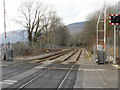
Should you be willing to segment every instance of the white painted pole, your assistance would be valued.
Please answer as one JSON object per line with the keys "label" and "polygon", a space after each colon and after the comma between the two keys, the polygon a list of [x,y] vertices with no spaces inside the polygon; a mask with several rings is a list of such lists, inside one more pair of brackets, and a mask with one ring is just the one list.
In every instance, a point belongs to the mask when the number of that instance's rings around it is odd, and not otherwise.
{"label": "white painted pole", "polygon": [[104,10],[104,49],[106,52],[106,3],[105,1]]}
{"label": "white painted pole", "polygon": [[116,61],[116,25],[114,25],[114,60],[113,62],[115,65]]}
{"label": "white painted pole", "polygon": [[5,0],[3,0],[3,4],[4,16],[4,54],[6,58],[7,47],[6,46],[7,43],[6,42],[6,13],[5,4]]}

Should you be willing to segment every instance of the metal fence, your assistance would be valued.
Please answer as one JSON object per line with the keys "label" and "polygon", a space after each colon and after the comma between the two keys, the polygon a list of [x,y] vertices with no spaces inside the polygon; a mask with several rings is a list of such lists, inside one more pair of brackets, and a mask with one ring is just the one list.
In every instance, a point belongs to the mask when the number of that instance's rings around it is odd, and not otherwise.
{"label": "metal fence", "polygon": [[32,47],[31,47],[29,43],[27,42],[19,42],[11,44],[11,48],[9,44],[6,44],[6,51],[5,49],[5,45],[4,44],[0,45],[0,59],[3,60],[7,59],[8,60],[14,57],[19,57],[31,55],[39,55],[43,53],[49,53],[47,51],[49,50],[51,52],[57,51],[61,49],[70,48],[67,46],[62,46],[49,43],[48,43],[41,41],[37,41],[37,43],[36,41]]}
{"label": "metal fence", "polygon": [[11,48],[11,44],[9,43],[5,44],[2,44],[1,47],[1,51],[0,49],[1,55],[1,59],[6,60],[13,60],[13,53]]}
{"label": "metal fence", "polygon": [[2,54],[1,45],[0,48],[0,60],[2,60]]}

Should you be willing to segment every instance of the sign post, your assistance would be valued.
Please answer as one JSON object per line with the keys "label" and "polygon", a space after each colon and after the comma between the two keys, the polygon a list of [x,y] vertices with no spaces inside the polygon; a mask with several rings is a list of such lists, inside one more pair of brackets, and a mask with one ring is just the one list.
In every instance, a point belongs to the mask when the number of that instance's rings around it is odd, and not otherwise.
{"label": "sign post", "polygon": [[114,60],[113,62],[115,65],[116,61],[116,25],[114,25]]}
{"label": "sign post", "polygon": [[115,65],[116,61],[116,26],[119,25],[120,25],[120,14],[109,14],[109,23],[110,25],[114,25],[114,60],[113,62]]}

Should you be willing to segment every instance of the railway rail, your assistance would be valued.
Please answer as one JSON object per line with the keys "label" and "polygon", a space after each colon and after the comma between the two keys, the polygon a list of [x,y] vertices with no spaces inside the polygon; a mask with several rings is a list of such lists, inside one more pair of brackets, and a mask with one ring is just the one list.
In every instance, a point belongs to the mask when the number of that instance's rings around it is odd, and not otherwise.
{"label": "railway rail", "polygon": [[[72,70],[73,68],[76,64],[76,63],[78,60],[80,56],[82,51],[81,50],[79,51],[80,50],[75,50],[72,54],[64,58],[63,60],[59,61],[56,62],[46,67],[50,67],[48,68],[44,68],[41,70],[40,70],[36,73],[28,77],[23,79],[24,80],[21,80],[14,84],[9,87],[10,88],[16,88],[16,90],[20,90],[21,88],[25,88],[35,81],[40,78],[44,75],[53,70],[54,70],[54,67],[58,67],[60,65],[64,62],[69,61],[69,59],[77,53],[78,53],[80,54],[76,57],[78,58],[75,58],[75,61],[72,61],[69,66],[69,67],[66,65],[69,69],[66,71],[65,71],[64,75],[63,75],[61,80],[59,82],[58,86],[55,87],[60,88],[61,88],[61,87],[64,82],[66,78]],[[44,71],[42,73],[39,71]]]}
{"label": "railway rail", "polygon": [[[34,63],[28,62],[23,62],[25,63],[24,65],[26,66],[21,66],[21,67],[17,69],[20,70],[22,69],[26,71],[22,73],[21,74],[20,71],[18,71],[20,74],[15,75],[8,78],[4,80],[1,81],[0,84],[2,84],[3,89],[1,90],[27,90],[25,89],[31,90],[35,89],[36,90],[46,89],[57,90],[65,89],[82,88],[114,88],[118,87],[118,73],[116,68],[111,65],[100,65],[92,63],[92,61],[90,62],[84,58],[85,53],[83,49],[80,49],[76,48],[76,49],[64,55],[63,53],[56,55],[51,56],[53,57],[48,57],[47,59],[43,59],[43,62],[40,61],[42,60],[33,60],[35,61]],[[24,68],[26,67],[29,67],[30,69],[29,65],[33,65],[31,69],[28,70]],[[87,64],[81,62],[88,62]],[[92,82],[90,81],[93,80]],[[15,66],[14,68],[16,68]]]}
{"label": "railway rail", "polygon": [[[73,50],[68,50],[66,51],[60,52],[50,55],[49,55],[45,57],[39,58],[39,60],[29,60],[29,62],[28,61],[24,61],[19,63],[16,63],[6,67],[4,67],[5,69],[7,68],[11,69],[10,68],[13,70],[7,72],[6,73],[1,76],[3,76],[2,80],[4,80],[12,76],[14,76],[24,72],[36,66],[40,65],[41,62],[44,62],[48,60],[53,60],[62,56],[66,54],[71,52]],[[21,66],[25,66],[27,67],[21,70],[19,70],[19,73],[17,68],[21,68]],[[30,62],[34,61],[34,63],[30,63]],[[14,68],[15,69],[13,69],[13,68]],[[4,71],[3,72],[4,74]]]}
{"label": "railway rail", "polygon": [[[70,52],[74,50],[75,49],[69,49],[67,50],[58,52],[45,56],[38,58],[25,60],[21,60],[12,64],[8,65],[7,67],[15,66],[16,65],[20,64],[24,62],[28,62],[36,60],[43,60],[48,59],[54,56],[58,56],[56,58]],[[6,66],[5,65],[5,67],[6,67]]]}
{"label": "railway rail", "polygon": [[76,63],[79,59],[82,52],[81,50],[78,56],[75,61],[69,69],[68,71],[63,78],[57,88],[57,90],[59,90],[60,87],[61,89],[66,79],[72,70],[73,68],[76,64]]}

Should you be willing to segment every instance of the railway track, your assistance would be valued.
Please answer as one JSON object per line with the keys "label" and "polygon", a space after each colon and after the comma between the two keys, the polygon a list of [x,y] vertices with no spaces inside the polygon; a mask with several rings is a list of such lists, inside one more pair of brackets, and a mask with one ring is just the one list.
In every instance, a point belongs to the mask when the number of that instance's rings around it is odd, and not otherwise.
{"label": "railway track", "polygon": [[[101,66],[90,64],[81,64],[84,60],[83,54],[84,56],[84,51],[76,49],[76,50],[70,52],[70,53],[63,55],[62,54],[56,55],[52,57],[47,58],[47,60],[44,60],[44,58],[42,63],[41,60],[35,60],[35,62],[34,63],[30,63],[31,65],[38,64],[40,65],[36,66],[29,70],[27,70],[24,72],[4,80],[1,82],[0,83],[1,85],[2,83],[3,89],[1,90],[24,90],[28,89],[28,90],[32,89],[39,90],[44,89],[59,90],[64,89],[83,88],[114,88],[118,87],[118,83],[117,85],[118,79],[118,75],[117,70],[112,70],[115,68],[110,65]],[[24,66],[28,67],[27,64]],[[25,67],[22,68],[25,70]],[[61,55],[61,57],[58,56]],[[28,62],[24,62],[27,63],[29,63]],[[91,81],[92,79],[92,83]],[[92,78],[89,78],[90,77]]]}
{"label": "railway track", "polygon": [[[22,88],[28,88],[26,87],[30,88],[28,87],[32,85],[29,85],[35,82],[35,81],[41,78],[42,78],[42,76],[46,75],[51,72],[52,72],[52,69],[54,73],[58,72],[59,71],[54,71],[54,67],[58,67],[62,65],[63,66],[69,68],[69,69],[64,71],[62,78],[59,80],[58,81],[60,82],[57,83],[58,85],[54,87],[58,89],[61,88],[62,88],[62,86],[68,76],[74,67],[75,67],[76,63],[79,59],[82,51],[81,50],[77,50],[75,51],[70,55],[64,58],[63,60],[59,61],[58,61],[54,63],[49,66],[46,66],[50,68],[44,68],[41,70],[39,70],[44,72],[40,73],[39,71],[36,73],[28,77],[23,79],[24,80],[21,80],[14,84],[9,87],[10,88],[16,88],[16,90],[20,90]],[[77,56],[74,61],[72,61],[68,64],[66,65],[61,64],[64,62],[70,61],[68,60],[75,55],[76,55],[77,52]],[[62,71],[63,73],[63,70]]]}
{"label": "railway track", "polygon": [[59,90],[59,88],[64,88],[62,87],[66,79],[72,70],[74,66],[75,66],[77,61],[78,61],[82,52],[83,51],[81,51],[75,61],[69,69],[68,71],[63,78],[59,84],[57,88],[57,90]]}
{"label": "railway track", "polygon": [[[52,55],[47,56],[42,58],[39,58],[39,60],[30,60],[29,62],[25,61],[18,63],[13,64],[7,67],[4,67],[6,71],[6,68],[10,69],[12,69],[5,73],[4,71],[2,72],[6,74],[1,75],[4,77],[2,79],[4,80],[10,77],[17,75],[26,71],[36,66],[40,65],[41,62],[44,62],[50,59],[51,60],[53,60],[62,56],[72,51],[73,50],[66,50],[68,51],[59,52]],[[18,69],[21,68],[23,68],[22,67],[24,68],[21,70],[20,69],[18,73]],[[23,67],[26,66],[26,68]],[[34,63],[31,63],[32,62]]]}
{"label": "railway track", "polygon": [[32,59],[28,60],[22,60],[15,63],[11,64],[6,67],[9,67],[16,66],[24,62],[28,62],[37,60],[42,61],[40,60],[44,61],[46,59],[52,58],[54,56],[55,57],[56,55],[56,58],[70,52],[74,50],[75,49],[70,49],[68,50],[57,52],[53,54],[52,54],[39,58]]}

